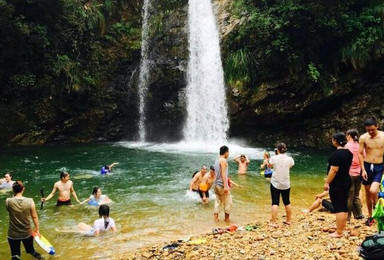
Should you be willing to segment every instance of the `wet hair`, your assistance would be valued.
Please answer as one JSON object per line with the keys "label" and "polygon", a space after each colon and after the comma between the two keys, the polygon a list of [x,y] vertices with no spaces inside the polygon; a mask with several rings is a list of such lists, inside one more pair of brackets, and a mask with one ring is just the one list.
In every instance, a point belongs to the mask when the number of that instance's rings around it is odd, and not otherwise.
{"label": "wet hair", "polygon": [[378,125],[377,120],[373,117],[369,118],[367,118],[364,122],[364,126],[372,126],[372,125],[376,126]]}
{"label": "wet hair", "polygon": [[199,171],[195,171],[192,176],[193,179],[195,176]]}
{"label": "wet hair", "polygon": [[285,143],[278,143],[276,146],[277,150],[281,153],[286,153],[287,149],[287,147]]}
{"label": "wet hair", "polygon": [[94,187],[92,193],[94,195],[96,195],[97,191],[101,188],[97,187]]}
{"label": "wet hair", "polygon": [[14,195],[16,195],[18,193],[22,192],[25,187],[22,182],[22,181],[19,180],[17,181],[14,183],[13,183],[12,187]]}
{"label": "wet hair", "polygon": [[62,173],[61,171],[60,178],[63,179],[69,175],[69,173],[64,171]]}
{"label": "wet hair", "polygon": [[201,168],[202,169],[207,169],[207,166],[206,165],[202,165]]}
{"label": "wet hair", "polygon": [[243,154],[240,155],[241,158],[245,158],[245,155]]}
{"label": "wet hair", "polygon": [[269,152],[266,151],[262,154],[265,155],[269,158],[270,158],[270,156]]}
{"label": "wet hair", "polygon": [[109,165],[106,165],[103,167],[107,170],[109,170],[110,169]]}
{"label": "wet hair", "polygon": [[347,135],[348,135],[356,142],[358,142],[359,138],[359,134],[357,130],[355,129],[351,129],[347,131],[346,134]]}
{"label": "wet hair", "polygon": [[[104,204],[99,207],[99,216],[102,217],[108,217],[109,219],[109,213],[110,209],[108,205],[107,205]],[[108,226],[109,222],[110,221],[105,218],[104,220],[104,224],[105,230]]]}
{"label": "wet hair", "polygon": [[99,211],[98,212],[100,217],[107,216],[105,217],[109,217],[109,215],[110,209],[108,205],[103,204],[103,206],[102,204],[99,208]]}
{"label": "wet hair", "polygon": [[333,133],[332,139],[334,139],[338,145],[342,146],[343,148],[347,142],[346,135],[342,132],[338,132],[334,134]]}
{"label": "wet hair", "polygon": [[210,166],[210,170],[211,170],[215,171],[215,167],[216,166],[212,165]]}
{"label": "wet hair", "polygon": [[13,177],[11,173],[10,172],[6,172],[5,175],[7,175],[7,174],[12,178]]}
{"label": "wet hair", "polygon": [[221,147],[220,148],[219,154],[222,155],[223,155],[230,150],[229,149],[227,146],[223,146]]}

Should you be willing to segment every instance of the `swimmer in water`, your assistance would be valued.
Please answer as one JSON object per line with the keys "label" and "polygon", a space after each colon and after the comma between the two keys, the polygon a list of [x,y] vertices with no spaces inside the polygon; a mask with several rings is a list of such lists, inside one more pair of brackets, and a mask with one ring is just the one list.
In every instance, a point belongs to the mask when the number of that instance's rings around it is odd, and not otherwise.
{"label": "swimmer in water", "polygon": [[109,165],[106,165],[102,167],[100,172],[102,176],[103,175],[110,173],[112,170],[112,169],[114,166],[120,164],[117,162],[115,162]]}
{"label": "swimmer in water", "polygon": [[60,180],[55,183],[52,192],[45,198],[41,198],[42,203],[47,201],[55,195],[56,191],[59,191],[59,194],[56,206],[68,205],[72,205],[70,197],[71,193],[73,196],[79,204],[81,203],[78,198],[73,186],[73,182],[70,179],[70,174],[67,172],[62,171],[60,175]]}
{"label": "swimmer in water", "polygon": [[101,232],[105,232],[111,230],[116,233],[117,229],[114,220],[111,218],[109,216],[110,209],[108,205],[101,205],[99,208],[99,216],[100,218],[94,221],[93,227],[84,223],[83,222],[78,224],[78,227],[80,231],[85,232],[85,235],[91,235],[98,236]]}
{"label": "swimmer in water", "polygon": [[12,174],[9,172],[7,172],[2,180],[1,178],[0,181],[0,189],[10,189],[8,190],[12,189],[12,185],[16,182],[14,181],[12,181]]}
{"label": "swimmer in water", "polygon": [[55,229],[57,232],[81,234],[87,236],[97,236],[101,233],[111,230],[116,233],[117,229],[115,223],[115,221],[110,217],[109,216],[110,210],[109,206],[104,204],[100,206],[98,211],[100,219],[95,220],[93,226],[91,226],[83,222],[82,222],[78,224],[76,229]]}
{"label": "swimmer in water", "polygon": [[247,156],[243,154],[241,154],[233,159],[238,165],[238,174],[242,175],[247,173],[248,166],[250,163],[250,162]]}
{"label": "swimmer in water", "polygon": [[81,204],[87,203],[90,205],[97,206],[105,204],[112,202],[113,201],[109,199],[107,195],[103,195],[101,194],[102,192],[100,188],[98,187],[94,187],[92,193],[92,194],[88,199],[84,200]]}

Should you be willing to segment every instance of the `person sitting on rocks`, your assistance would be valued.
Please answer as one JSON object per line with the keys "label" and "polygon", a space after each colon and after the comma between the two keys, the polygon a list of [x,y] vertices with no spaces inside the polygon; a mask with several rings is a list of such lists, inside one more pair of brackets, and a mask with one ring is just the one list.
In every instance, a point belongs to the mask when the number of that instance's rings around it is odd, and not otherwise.
{"label": "person sitting on rocks", "polygon": [[315,197],[315,201],[313,203],[309,208],[301,211],[305,213],[310,213],[314,211],[316,209],[320,207],[321,204],[325,209],[331,213],[335,213],[335,208],[334,210],[332,203],[330,202],[331,201],[324,198],[329,196],[329,191],[325,191],[321,193],[316,195]]}

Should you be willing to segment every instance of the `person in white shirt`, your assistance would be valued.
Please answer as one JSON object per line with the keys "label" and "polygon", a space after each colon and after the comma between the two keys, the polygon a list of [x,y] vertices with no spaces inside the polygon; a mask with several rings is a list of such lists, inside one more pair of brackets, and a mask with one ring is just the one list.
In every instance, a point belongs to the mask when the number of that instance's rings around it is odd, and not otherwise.
{"label": "person in white shirt", "polygon": [[277,216],[280,199],[280,193],[285,207],[286,213],[286,221],[283,221],[284,224],[290,225],[291,221],[291,217],[292,211],[290,201],[290,168],[294,167],[294,162],[293,158],[286,155],[287,147],[285,143],[280,143],[276,145],[277,151],[277,155],[272,157],[270,160],[270,164],[273,166],[274,172],[272,175],[271,180],[270,188],[272,203],[272,219],[270,225],[274,227],[278,227],[277,222]]}
{"label": "person in white shirt", "polygon": [[118,231],[117,230],[115,222],[109,215],[110,209],[108,205],[104,204],[100,206],[98,211],[99,213],[100,218],[94,221],[93,227],[87,224],[82,222],[77,225],[77,229],[55,229],[56,231],[66,233],[79,233],[86,236],[98,236],[101,232],[105,232],[111,230],[114,232]]}

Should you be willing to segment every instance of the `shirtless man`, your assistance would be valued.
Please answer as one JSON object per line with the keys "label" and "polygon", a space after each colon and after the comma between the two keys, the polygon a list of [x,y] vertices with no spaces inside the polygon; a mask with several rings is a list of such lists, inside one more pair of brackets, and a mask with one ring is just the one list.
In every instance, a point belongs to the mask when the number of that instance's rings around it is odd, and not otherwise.
{"label": "shirtless man", "polygon": [[207,171],[207,168],[204,164],[202,167],[201,165],[201,170],[195,174],[191,181],[189,191],[191,191],[198,192],[200,196],[204,203],[203,197],[203,193],[206,193],[200,190],[200,185],[203,179],[203,178]]}
{"label": "shirtless man", "polygon": [[[378,192],[382,175],[384,169],[383,165],[384,143],[384,132],[378,130],[378,125],[376,119],[372,118],[367,118],[364,123],[367,133],[360,136],[359,143],[359,159],[362,170],[362,176],[363,180],[362,183],[365,187],[366,195],[366,202],[369,216],[366,222],[368,226],[372,225],[374,221],[372,217],[372,207],[375,206],[378,199]],[[365,158],[364,155],[364,150],[365,152]]]}
{"label": "shirtless man", "polygon": [[208,204],[209,200],[209,191],[213,184],[216,178],[215,169],[213,165],[211,166],[210,167],[210,172],[207,174],[205,174],[200,185],[200,190],[202,191],[203,197],[202,199],[204,203]]}
{"label": "shirtless man", "polygon": [[12,185],[16,182],[14,181],[12,181],[12,174],[8,172],[7,172],[4,177],[4,179],[0,179],[0,189],[12,189]]}
{"label": "shirtless man", "polygon": [[245,174],[247,173],[247,169],[250,162],[247,156],[243,154],[241,154],[233,159],[238,165],[238,174]]}
{"label": "shirtless man", "polygon": [[58,189],[59,193],[59,194],[56,206],[68,205],[72,205],[70,198],[70,194],[72,193],[72,194],[78,203],[81,204],[79,200],[73,187],[73,183],[70,179],[70,176],[68,172],[61,172],[60,176],[60,180],[55,183],[52,191],[46,198],[42,198],[41,201],[43,202],[47,201],[51,198],[52,198]]}

